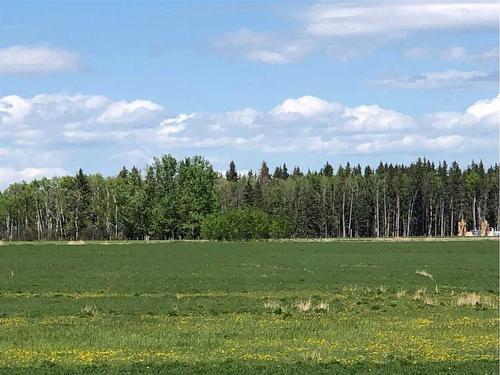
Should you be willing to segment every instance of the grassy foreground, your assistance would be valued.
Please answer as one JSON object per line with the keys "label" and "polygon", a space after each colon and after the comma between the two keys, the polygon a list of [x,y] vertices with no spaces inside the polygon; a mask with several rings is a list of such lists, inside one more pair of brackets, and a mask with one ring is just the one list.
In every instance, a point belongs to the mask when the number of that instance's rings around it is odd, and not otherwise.
{"label": "grassy foreground", "polygon": [[33,246],[27,244],[0,246],[0,373],[28,374],[37,373],[202,373],[206,374],[235,373],[275,374],[334,373],[429,373],[498,374],[499,329],[498,298],[498,241],[449,241],[445,242],[208,243],[182,242],[139,244],[70,246],[49,244]]}

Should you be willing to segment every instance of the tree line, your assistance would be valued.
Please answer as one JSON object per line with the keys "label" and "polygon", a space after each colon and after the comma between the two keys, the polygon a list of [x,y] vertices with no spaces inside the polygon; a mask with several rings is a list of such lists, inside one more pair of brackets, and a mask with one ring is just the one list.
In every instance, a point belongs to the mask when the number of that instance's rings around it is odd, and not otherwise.
{"label": "tree line", "polygon": [[499,230],[499,164],[486,168],[482,162],[473,162],[462,169],[457,162],[436,164],[422,158],[408,165],[380,163],[376,168],[346,165],[335,168],[328,162],[318,171],[302,172],[298,166],[291,170],[284,164],[271,171],[265,161],[256,172],[239,174],[233,161],[225,174],[217,173],[207,160],[199,156],[177,160],[170,155],[163,155],[142,170],[122,168],[116,176],[106,177],[99,174],[86,174],[80,169],[76,175],[11,184],[0,195],[0,238],[4,240],[102,240],[125,239],[216,239],[225,240],[279,238],[386,237],[409,236],[448,236],[457,234],[457,221],[464,217],[469,228],[477,228],[484,219]]}

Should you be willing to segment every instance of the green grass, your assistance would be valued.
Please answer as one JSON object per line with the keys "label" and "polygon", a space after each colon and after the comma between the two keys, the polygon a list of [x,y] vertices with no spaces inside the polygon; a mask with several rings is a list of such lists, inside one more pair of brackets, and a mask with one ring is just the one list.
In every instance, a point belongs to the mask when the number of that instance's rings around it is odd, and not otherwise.
{"label": "green grass", "polygon": [[[231,243],[192,242],[136,243],[109,245],[94,243],[78,246],[55,244],[22,244],[0,246],[0,373],[201,373],[205,374],[234,373],[405,373],[412,374],[433,373],[498,374],[498,275],[498,241],[394,242],[265,242]],[[469,296],[469,304],[461,305],[459,299]],[[425,271],[433,277],[421,275],[415,271]]]}

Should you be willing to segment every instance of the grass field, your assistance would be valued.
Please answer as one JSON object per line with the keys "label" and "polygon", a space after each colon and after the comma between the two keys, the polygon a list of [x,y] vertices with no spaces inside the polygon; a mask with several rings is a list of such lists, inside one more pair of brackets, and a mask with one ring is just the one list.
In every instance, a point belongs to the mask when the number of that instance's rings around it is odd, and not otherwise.
{"label": "grass field", "polygon": [[142,244],[87,244],[83,246],[21,244],[0,246],[0,373],[28,374],[39,373],[173,373],[236,374],[385,373],[432,374],[437,373],[498,374],[499,327],[498,300],[499,256],[498,241],[395,242],[351,242],[318,243],[296,242],[263,242],[237,243],[181,242]]}

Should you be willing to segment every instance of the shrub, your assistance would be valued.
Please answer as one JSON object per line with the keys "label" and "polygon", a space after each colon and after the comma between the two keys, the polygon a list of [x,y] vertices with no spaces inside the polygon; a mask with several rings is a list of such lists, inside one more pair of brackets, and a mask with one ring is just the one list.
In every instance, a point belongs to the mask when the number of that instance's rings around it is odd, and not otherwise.
{"label": "shrub", "polygon": [[286,236],[288,231],[288,225],[282,220],[271,220],[269,216],[264,211],[253,208],[241,208],[237,209],[233,209],[207,216],[203,221],[201,227],[201,234],[203,239],[220,240],[242,240],[265,239],[272,237],[277,238]]}

